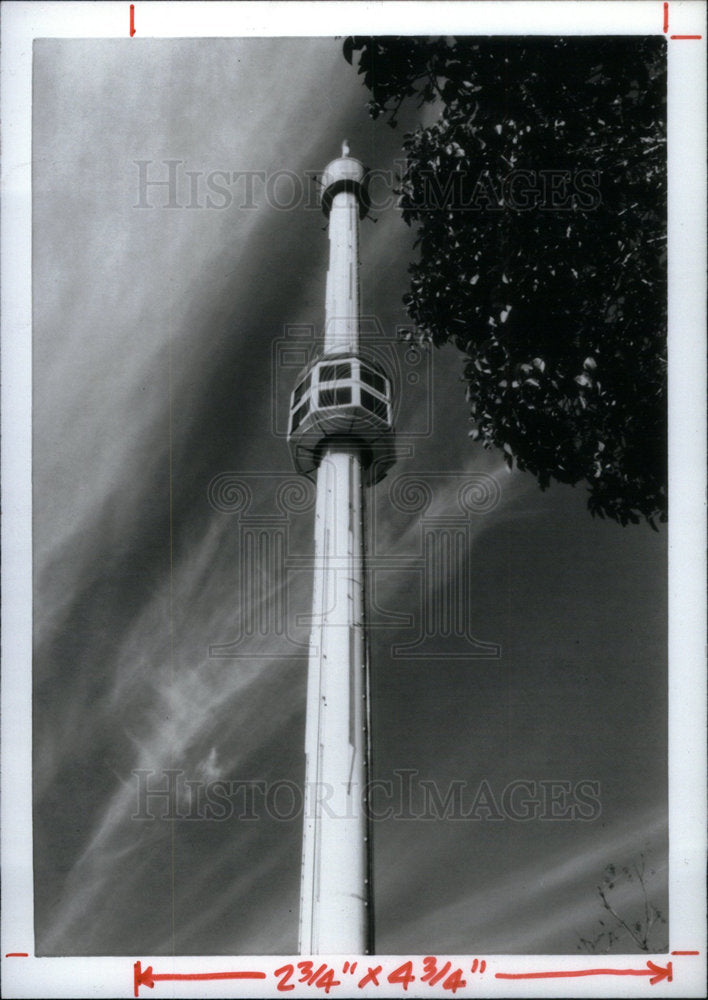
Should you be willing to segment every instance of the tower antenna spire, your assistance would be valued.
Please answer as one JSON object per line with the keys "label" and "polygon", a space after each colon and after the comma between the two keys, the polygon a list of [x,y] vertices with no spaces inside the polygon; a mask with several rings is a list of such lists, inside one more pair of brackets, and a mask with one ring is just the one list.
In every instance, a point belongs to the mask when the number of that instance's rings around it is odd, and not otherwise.
{"label": "tower antenna spire", "polygon": [[342,156],[347,158],[350,154],[350,149],[349,144],[347,139],[345,138],[342,143]]}

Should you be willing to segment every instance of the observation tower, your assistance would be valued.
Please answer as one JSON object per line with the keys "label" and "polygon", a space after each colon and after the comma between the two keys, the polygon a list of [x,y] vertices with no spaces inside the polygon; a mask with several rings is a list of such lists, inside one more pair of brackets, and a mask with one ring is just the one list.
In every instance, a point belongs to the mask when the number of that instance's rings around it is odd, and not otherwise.
{"label": "observation tower", "polygon": [[371,848],[366,796],[370,758],[369,679],[365,584],[365,488],[381,480],[394,462],[391,380],[383,369],[360,348],[359,222],[368,212],[366,168],[350,154],[345,140],[341,156],[328,164],[322,177],[321,205],[328,222],[330,244],[324,341],[321,353],[299,376],[290,401],[289,442],[296,470],[316,478],[313,604],[308,670],[305,744],[306,764],[299,940],[301,954],[363,954],[373,951]]}

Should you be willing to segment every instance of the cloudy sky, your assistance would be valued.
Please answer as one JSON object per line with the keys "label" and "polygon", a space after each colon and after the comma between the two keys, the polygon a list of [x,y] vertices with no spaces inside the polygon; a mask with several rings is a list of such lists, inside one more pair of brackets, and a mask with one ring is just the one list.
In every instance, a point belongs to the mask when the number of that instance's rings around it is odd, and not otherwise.
{"label": "cloudy sky", "polygon": [[[402,133],[366,116],[366,93],[333,39],[37,41],[34,52],[34,833],[37,954],[292,953],[297,947],[301,817],[279,822],[260,809],[257,819],[138,819],[138,769],[157,787],[171,768],[190,781],[304,781],[305,627],[297,620],[309,607],[312,508],[282,510],[277,490],[293,480],[281,419],[293,378],[323,321],[327,242],[311,179],[349,138],[353,154],[380,170],[394,170]],[[590,519],[583,488],[555,487],[546,492],[470,442],[459,356],[453,348],[414,358],[395,340],[413,238],[390,203],[361,225],[363,311],[380,323],[377,347],[399,373],[401,461],[370,497],[377,563],[372,659],[375,776],[396,783],[404,770],[416,772],[412,812],[420,811],[419,782],[463,782],[466,812],[483,782],[496,801],[510,782],[597,782],[600,807],[590,819],[407,819],[391,817],[374,824],[376,947],[380,953],[572,952],[604,915],[595,890],[607,863],[627,864],[646,849],[657,873],[648,881],[652,901],[666,911],[666,534]],[[425,595],[440,608],[462,594],[469,632],[450,640],[424,635],[414,657],[396,648],[417,640]],[[422,543],[451,522],[465,534],[465,552],[442,581],[426,577]],[[285,564],[258,564],[252,596],[243,556],[253,525],[285,540]],[[467,511],[457,501],[464,481],[488,488],[494,476],[493,502]],[[401,504],[403,475],[425,481],[431,491],[427,508]],[[239,510],[230,489],[238,478],[250,490],[250,506]],[[275,598],[286,608],[286,632],[269,627]],[[164,180],[175,170],[174,208],[167,187],[141,187],[141,180]],[[619,903],[631,914],[637,899],[628,890]],[[248,197],[243,172],[259,172]]]}

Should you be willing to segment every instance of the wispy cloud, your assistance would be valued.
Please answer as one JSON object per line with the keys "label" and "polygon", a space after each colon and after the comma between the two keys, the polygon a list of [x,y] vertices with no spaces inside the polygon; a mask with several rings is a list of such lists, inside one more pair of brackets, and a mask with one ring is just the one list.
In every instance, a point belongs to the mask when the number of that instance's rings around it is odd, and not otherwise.
{"label": "wispy cloud", "polygon": [[[607,864],[624,865],[636,860],[643,846],[650,843],[660,856],[665,846],[667,830],[666,816],[653,810],[618,828],[598,832],[595,825],[579,832],[563,853],[551,857],[538,845],[535,860],[493,873],[483,872],[479,889],[467,889],[461,897],[437,907],[420,910],[413,901],[414,891],[399,873],[407,867],[394,838],[386,847],[392,852],[390,864],[381,859],[382,880],[387,887],[387,902],[395,906],[396,894],[406,885],[406,906],[400,904],[400,911],[415,915],[400,923],[394,932],[390,932],[382,950],[417,947],[424,949],[444,946],[449,952],[468,954],[493,951],[509,953],[553,953],[562,941],[569,950],[574,950],[578,942],[576,934],[588,934],[604,914],[595,889]],[[620,904],[625,912],[641,898],[641,888],[635,883],[633,893],[626,893]],[[663,907],[665,866],[659,863],[656,882]],[[468,886],[472,874],[465,859],[461,880]],[[430,836],[426,843],[426,852],[436,852],[436,839]],[[460,853],[449,863],[463,865]],[[477,823],[469,836],[474,840]]]}

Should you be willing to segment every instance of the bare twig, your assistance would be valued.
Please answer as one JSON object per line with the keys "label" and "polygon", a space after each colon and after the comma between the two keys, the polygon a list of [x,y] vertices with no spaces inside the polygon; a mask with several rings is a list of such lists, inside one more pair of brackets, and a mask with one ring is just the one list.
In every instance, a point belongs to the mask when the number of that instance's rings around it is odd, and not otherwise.
{"label": "bare twig", "polygon": [[637,944],[640,949],[645,951],[648,950],[646,943],[639,938],[633,930],[612,906],[609,902],[602,887],[598,886],[598,891],[604,906],[612,915],[617,921],[630,935]]}

